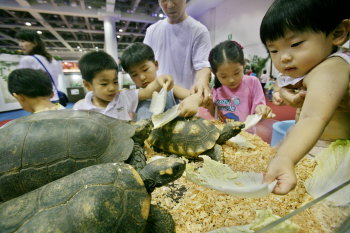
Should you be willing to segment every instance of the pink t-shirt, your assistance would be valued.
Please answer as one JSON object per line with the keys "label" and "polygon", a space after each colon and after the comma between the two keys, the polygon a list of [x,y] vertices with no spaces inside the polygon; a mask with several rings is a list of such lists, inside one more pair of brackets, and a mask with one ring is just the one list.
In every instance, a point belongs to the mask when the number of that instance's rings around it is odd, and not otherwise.
{"label": "pink t-shirt", "polygon": [[221,111],[219,112],[228,119],[235,119],[233,120],[244,122],[247,116],[255,113],[256,106],[262,104],[266,104],[264,95],[260,81],[256,77],[244,75],[240,85],[236,88],[232,89],[226,86],[222,86],[218,88],[213,88],[212,91],[213,101],[216,107],[217,111]]}

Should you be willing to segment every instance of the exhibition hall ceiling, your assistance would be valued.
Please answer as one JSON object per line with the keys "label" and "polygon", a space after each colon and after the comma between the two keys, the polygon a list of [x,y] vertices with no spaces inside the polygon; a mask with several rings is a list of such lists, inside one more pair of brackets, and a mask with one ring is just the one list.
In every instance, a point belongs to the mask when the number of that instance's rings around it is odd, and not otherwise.
{"label": "exhibition hall ceiling", "polygon": [[161,8],[159,7],[158,0],[51,0],[0,0],[0,48],[12,51],[19,49],[18,42],[15,38],[17,30],[26,28],[41,32],[41,38],[45,41],[47,50],[52,54],[60,57],[64,59],[78,59],[84,52],[96,50],[104,48],[104,24],[103,19],[106,17],[111,17],[116,20],[116,26],[118,53],[121,53],[130,44],[134,42],[142,42],[146,31],[147,27],[163,17]]}

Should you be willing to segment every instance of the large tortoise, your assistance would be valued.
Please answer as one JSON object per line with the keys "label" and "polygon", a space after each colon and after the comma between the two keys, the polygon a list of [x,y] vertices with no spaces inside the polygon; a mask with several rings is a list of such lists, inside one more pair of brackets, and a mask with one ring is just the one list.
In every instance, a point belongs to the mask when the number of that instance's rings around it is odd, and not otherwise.
{"label": "large tortoise", "polygon": [[229,139],[239,133],[244,126],[244,123],[236,121],[226,123],[219,128],[208,120],[197,117],[187,118],[178,117],[165,125],[152,131],[149,137],[149,142],[156,150],[160,150],[167,153],[179,155],[191,159],[197,158],[199,155],[204,153],[216,160],[222,161],[220,145],[224,143]]}
{"label": "large tortoise", "polygon": [[37,113],[12,121],[0,129],[0,200],[7,200],[25,193],[80,169],[95,164],[111,162],[125,162],[134,166],[137,170],[145,166],[146,158],[141,144],[147,138],[153,127],[152,121],[148,120],[131,124],[126,121],[118,120],[93,111],[67,110],[51,111]]}
{"label": "large tortoise", "polygon": [[11,232],[78,232],[125,232],[129,233],[138,232],[166,233],[175,232],[175,224],[170,214],[163,209],[151,205],[151,193],[155,188],[169,183],[180,177],[185,169],[185,163],[182,159],[166,158],[153,161],[138,172],[130,165],[123,163],[109,163],[96,165],[85,168],[21,196],[10,200],[0,205],[0,232],[4,233]]}

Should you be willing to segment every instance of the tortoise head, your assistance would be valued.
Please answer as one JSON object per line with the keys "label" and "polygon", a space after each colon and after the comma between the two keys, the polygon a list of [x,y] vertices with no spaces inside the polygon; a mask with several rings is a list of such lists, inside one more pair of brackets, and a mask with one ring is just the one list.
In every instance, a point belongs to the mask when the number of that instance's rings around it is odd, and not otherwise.
{"label": "tortoise head", "polygon": [[186,164],[184,160],[177,158],[168,157],[166,158],[158,159],[148,164],[139,172],[144,182],[146,189],[150,193],[156,188],[167,184],[181,177],[185,170]]}
{"label": "tortoise head", "polygon": [[130,121],[129,123],[134,126],[136,127],[135,130],[135,134],[132,138],[135,142],[139,143],[141,146],[144,145],[144,142],[148,137],[153,129],[153,124],[151,119],[143,119],[145,120],[135,121]]}
{"label": "tortoise head", "polygon": [[244,127],[245,126],[243,122],[235,121],[228,121],[223,127],[220,133],[220,135],[216,142],[220,145],[225,143],[226,141],[240,133],[241,131]]}

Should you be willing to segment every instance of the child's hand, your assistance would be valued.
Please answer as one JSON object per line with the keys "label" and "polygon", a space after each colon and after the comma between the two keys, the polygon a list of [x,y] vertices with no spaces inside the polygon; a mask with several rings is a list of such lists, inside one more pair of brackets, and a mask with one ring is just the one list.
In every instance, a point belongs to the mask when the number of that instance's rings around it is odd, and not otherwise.
{"label": "child's hand", "polygon": [[283,102],[288,105],[293,106],[291,107],[301,108],[305,99],[306,91],[304,90],[300,90],[299,92],[295,92],[295,89],[283,88],[285,87],[281,88],[279,92],[281,100],[282,98],[283,100]]}
{"label": "child's hand", "polygon": [[262,118],[272,118],[276,116],[272,111],[272,110],[269,106],[261,104],[262,105],[258,105],[255,110],[255,114],[263,115],[262,116]]}
{"label": "child's hand", "polygon": [[294,169],[294,165],[292,161],[288,159],[278,157],[274,157],[276,158],[273,158],[268,166],[268,170],[266,174],[264,176],[263,182],[266,183],[270,183],[274,181],[275,180],[277,180],[277,183],[273,191],[273,193],[282,195],[286,194],[290,191],[296,186],[297,180],[296,175]]}
{"label": "child's hand", "polygon": [[273,104],[278,105],[284,105],[284,102],[280,95],[279,91],[275,91],[274,93],[273,91],[273,99],[272,97]]}
{"label": "child's hand", "polygon": [[198,109],[202,101],[202,97],[198,94],[194,94],[185,98],[180,104],[180,116],[185,117],[189,117],[195,115],[198,111]]}
{"label": "child's hand", "polygon": [[167,91],[169,91],[173,88],[174,84],[174,82],[172,76],[168,75],[159,75],[161,76],[157,77],[158,84],[162,87],[165,85],[167,87]]}

